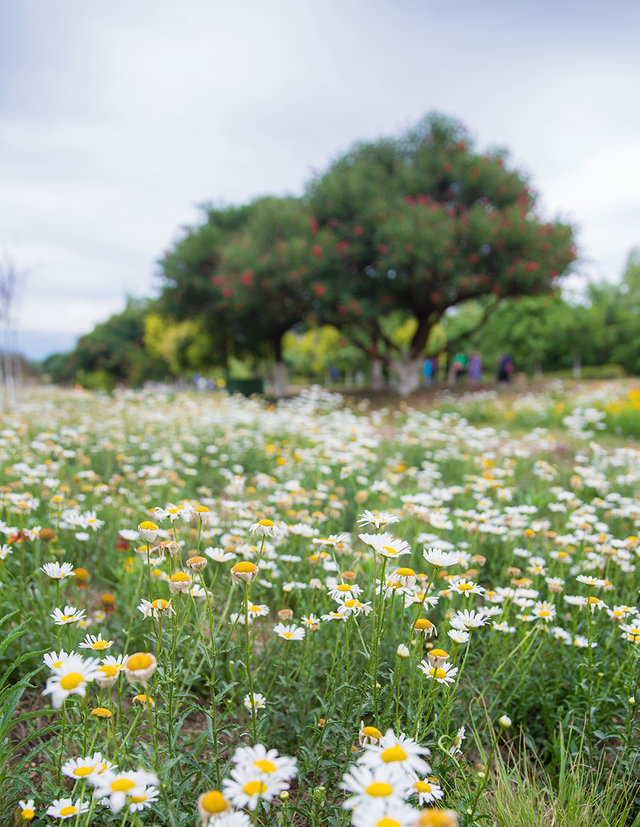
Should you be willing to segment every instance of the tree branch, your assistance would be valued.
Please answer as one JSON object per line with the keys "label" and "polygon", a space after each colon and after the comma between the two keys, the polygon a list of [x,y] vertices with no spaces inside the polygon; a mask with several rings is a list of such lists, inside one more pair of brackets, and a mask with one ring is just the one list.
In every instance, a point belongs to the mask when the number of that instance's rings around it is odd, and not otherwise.
{"label": "tree branch", "polygon": [[487,322],[491,314],[497,307],[500,302],[500,298],[488,304],[482,316],[476,325],[472,326],[458,335],[453,339],[447,342],[447,348],[460,345],[459,343],[469,338],[479,331]]}

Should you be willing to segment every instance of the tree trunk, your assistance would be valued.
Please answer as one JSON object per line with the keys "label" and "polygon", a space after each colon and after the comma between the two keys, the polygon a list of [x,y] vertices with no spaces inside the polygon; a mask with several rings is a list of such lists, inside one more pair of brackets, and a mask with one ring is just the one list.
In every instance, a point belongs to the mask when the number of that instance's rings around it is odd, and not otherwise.
{"label": "tree trunk", "polygon": [[279,398],[287,397],[289,394],[288,379],[288,374],[286,365],[283,360],[282,347],[282,340],[285,330],[272,342],[274,349],[275,358],[274,375],[274,382],[276,397]]}
{"label": "tree trunk", "polygon": [[408,396],[416,391],[421,387],[424,358],[422,356],[412,357],[406,356],[405,358],[392,360],[390,366],[396,380],[398,392],[403,396]]}
{"label": "tree trunk", "polygon": [[370,373],[371,371],[370,386],[373,391],[379,391],[383,389],[384,385],[383,365],[381,360],[378,358],[371,358],[370,363]]}
{"label": "tree trunk", "polygon": [[279,398],[287,397],[289,395],[288,378],[288,374],[286,364],[282,361],[276,361],[274,368],[274,382],[276,397]]}
{"label": "tree trunk", "polygon": [[574,353],[573,368],[573,378],[577,381],[581,379],[582,370],[581,359],[579,353]]}

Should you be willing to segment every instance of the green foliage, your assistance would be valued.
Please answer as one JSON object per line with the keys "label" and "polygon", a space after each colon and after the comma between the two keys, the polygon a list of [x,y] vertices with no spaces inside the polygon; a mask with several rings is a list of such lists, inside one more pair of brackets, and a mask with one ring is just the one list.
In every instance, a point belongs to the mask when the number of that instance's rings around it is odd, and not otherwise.
{"label": "green foliage", "polygon": [[110,317],[107,321],[99,324],[90,332],[79,339],[74,350],[67,354],[54,354],[43,362],[43,368],[55,382],[68,383],[77,382],[91,389],[111,390],[120,384],[136,387],[148,380],[163,380],[167,374],[167,362],[150,354],[145,346],[145,315],[150,312],[151,303],[147,300],[137,300],[129,298],[123,311]]}
{"label": "green foliage", "polygon": [[365,360],[361,350],[354,345],[343,333],[333,326],[326,326],[310,329],[303,333],[292,331],[286,333],[283,342],[284,359],[297,375],[324,379],[327,372],[333,365],[342,371],[366,368]]}
{"label": "green foliage", "polygon": [[403,137],[357,145],[310,185],[307,197],[321,229],[331,229],[331,247],[324,249],[318,265],[330,298],[322,307],[325,319],[339,325],[356,325],[395,350],[399,347],[382,335],[380,317],[394,310],[411,314],[417,323],[410,345],[410,354],[418,355],[427,343],[430,330],[447,309],[483,296],[511,297],[549,292],[557,278],[568,270],[575,256],[572,231],[568,224],[543,222],[536,213],[536,197],[520,173],[507,167],[504,153],[478,154],[461,126],[433,113]]}

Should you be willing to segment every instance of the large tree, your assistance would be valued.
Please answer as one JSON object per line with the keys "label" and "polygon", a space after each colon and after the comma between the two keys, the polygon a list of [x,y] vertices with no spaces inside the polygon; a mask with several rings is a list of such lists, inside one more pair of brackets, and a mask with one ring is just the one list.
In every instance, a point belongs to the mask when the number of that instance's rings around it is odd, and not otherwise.
{"label": "large tree", "polygon": [[[357,332],[358,344],[372,357],[383,360],[395,374],[400,392],[407,395],[419,386],[421,366],[430,331],[450,308],[469,300],[483,301],[482,324],[502,298],[547,293],[576,257],[572,228],[564,223],[543,221],[536,210],[536,195],[521,172],[509,168],[502,149],[479,155],[461,124],[432,113],[404,136],[357,145],[309,185],[307,199],[315,220],[311,225],[323,236],[311,275],[324,285],[326,294],[319,312],[322,321]],[[385,332],[385,318],[395,311],[413,320],[414,330],[409,346],[401,347]]]}

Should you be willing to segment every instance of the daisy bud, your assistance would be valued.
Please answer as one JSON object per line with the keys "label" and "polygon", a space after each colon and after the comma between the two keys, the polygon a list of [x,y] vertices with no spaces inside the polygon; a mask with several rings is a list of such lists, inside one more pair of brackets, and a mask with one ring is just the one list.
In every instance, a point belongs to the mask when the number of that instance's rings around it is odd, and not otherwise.
{"label": "daisy bud", "polygon": [[143,540],[144,540],[148,543],[153,543],[157,537],[158,531],[158,526],[154,523],[150,521],[143,521],[138,527],[138,531]]}
{"label": "daisy bud", "polygon": [[245,560],[238,563],[231,568],[232,583],[239,584],[243,582],[249,584],[256,578],[259,570],[257,566],[253,563]]}
{"label": "daisy bud", "polygon": [[341,576],[343,580],[347,582],[351,582],[355,580],[356,578],[356,573],[350,570],[349,570],[342,572]]}
{"label": "daisy bud", "polygon": [[428,653],[428,657],[431,667],[441,668],[448,659],[450,655],[445,651],[441,649],[433,649]]}
{"label": "daisy bud", "polygon": [[364,747],[367,744],[377,745],[383,736],[380,730],[373,726],[364,726],[363,720],[361,723],[361,728],[359,734],[359,743],[360,747]]}
{"label": "daisy bud", "polygon": [[230,805],[221,792],[215,790],[211,790],[200,795],[198,799],[198,808],[203,826],[208,823],[210,819],[214,817],[230,810]]}
{"label": "daisy bud", "polygon": [[119,669],[112,665],[108,664],[104,664],[98,668],[98,671],[94,679],[97,685],[101,688],[111,688],[117,681],[119,673]]}
{"label": "daisy bud", "polygon": [[209,521],[210,517],[210,511],[206,506],[200,505],[194,509],[194,514],[197,520],[205,525]]}
{"label": "daisy bud", "polygon": [[508,716],[504,715],[499,718],[499,723],[502,728],[508,728],[512,725],[512,721]]}
{"label": "daisy bud", "polygon": [[280,799],[284,801],[287,801],[289,797],[289,792],[285,790],[280,793]]}
{"label": "daisy bud", "polygon": [[40,529],[39,535],[39,539],[45,542],[51,542],[55,541],[56,537],[54,530],[50,528],[45,528]]}
{"label": "daisy bud", "polygon": [[112,713],[107,709],[102,707],[97,707],[99,708],[95,708],[91,711],[91,715],[97,718],[104,719],[108,719],[112,717]]}
{"label": "daisy bud", "polygon": [[402,658],[406,658],[410,656],[410,652],[407,646],[403,644],[400,644],[397,649],[397,653],[398,657]]}
{"label": "daisy bud", "polygon": [[125,675],[128,681],[132,683],[139,681],[147,681],[154,673],[157,666],[156,657],[149,653],[139,653],[132,654],[126,661],[124,667]]}
{"label": "daisy bud", "polygon": [[197,555],[190,558],[186,561],[186,565],[191,571],[196,572],[200,572],[206,567],[208,563],[207,559],[201,556]]}
{"label": "daisy bud", "polygon": [[290,620],[293,616],[293,610],[285,608],[278,611],[278,618],[281,620]]}
{"label": "daisy bud", "polygon": [[86,569],[82,568],[76,568],[73,574],[74,580],[78,586],[78,587],[83,589],[87,587],[87,582],[89,578],[89,573]]}
{"label": "daisy bud", "polygon": [[423,634],[426,636],[431,637],[435,632],[437,635],[437,630],[433,623],[425,618],[418,618],[414,625],[414,630],[419,633]]}
{"label": "daisy bud", "polygon": [[166,540],[168,541],[161,542],[158,547],[163,553],[165,552],[169,553],[172,557],[176,556],[180,552],[180,547],[178,543],[173,540]]}
{"label": "daisy bud", "polygon": [[183,592],[187,591],[191,585],[192,579],[189,575],[184,572],[175,572],[168,581],[169,586],[171,593]]}
{"label": "daisy bud", "polygon": [[434,808],[428,808],[421,813],[415,823],[416,827],[458,827],[458,821],[457,814],[453,811]]}
{"label": "daisy bud", "polygon": [[321,589],[322,587],[322,583],[320,579],[318,578],[312,578],[309,582],[309,587],[312,589]]}
{"label": "daisy bud", "polygon": [[103,607],[106,612],[115,612],[115,607],[116,599],[114,595],[109,593],[101,594],[100,600]]}
{"label": "daisy bud", "polygon": [[155,707],[155,701],[149,696],[145,694],[139,694],[133,697],[133,703],[143,707],[148,707],[152,709]]}

